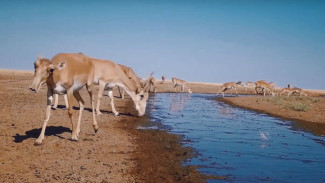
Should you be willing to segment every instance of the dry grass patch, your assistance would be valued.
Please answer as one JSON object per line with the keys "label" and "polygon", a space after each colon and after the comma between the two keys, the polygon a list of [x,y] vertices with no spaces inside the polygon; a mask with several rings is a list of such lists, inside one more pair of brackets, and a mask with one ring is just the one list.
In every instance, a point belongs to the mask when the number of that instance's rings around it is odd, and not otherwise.
{"label": "dry grass patch", "polygon": [[310,110],[314,104],[320,101],[320,99],[315,97],[294,96],[288,96],[290,97],[284,96],[276,96],[274,97],[262,98],[262,101],[265,101],[273,103],[273,104],[281,106],[282,108],[289,109],[296,111],[305,111],[303,112]]}

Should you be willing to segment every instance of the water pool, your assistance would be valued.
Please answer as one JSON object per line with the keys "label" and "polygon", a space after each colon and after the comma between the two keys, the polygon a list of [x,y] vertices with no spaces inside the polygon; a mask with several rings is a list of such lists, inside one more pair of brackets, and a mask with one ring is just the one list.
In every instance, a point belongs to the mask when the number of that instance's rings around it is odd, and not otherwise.
{"label": "water pool", "polygon": [[215,100],[215,95],[205,94],[196,94],[164,93],[152,95],[148,102],[148,109],[150,117],[153,122],[161,122],[170,133],[181,134],[184,138],[183,145],[192,147],[197,150],[198,156],[186,162],[185,164],[198,165],[201,172],[205,174],[228,176],[228,180],[209,180],[209,182],[317,182],[325,182],[325,137],[321,136],[316,136],[308,132],[292,128],[293,122],[283,120],[247,110],[233,107]]}

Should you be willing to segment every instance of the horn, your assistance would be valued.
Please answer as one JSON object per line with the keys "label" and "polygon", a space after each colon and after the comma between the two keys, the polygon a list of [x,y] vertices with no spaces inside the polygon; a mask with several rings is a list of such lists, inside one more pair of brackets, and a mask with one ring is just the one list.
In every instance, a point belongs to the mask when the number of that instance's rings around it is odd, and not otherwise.
{"label": "horn", "polygon": [[154,73],[155,72],[151,72],[148,76],[147,79],[150,79]]}
{"label": "horn", "polygon": [[151,72],[147,78],[144,84],[144,90],[147,91],[149,90],[150,86],[150,79],[152,78],[153,72]]}

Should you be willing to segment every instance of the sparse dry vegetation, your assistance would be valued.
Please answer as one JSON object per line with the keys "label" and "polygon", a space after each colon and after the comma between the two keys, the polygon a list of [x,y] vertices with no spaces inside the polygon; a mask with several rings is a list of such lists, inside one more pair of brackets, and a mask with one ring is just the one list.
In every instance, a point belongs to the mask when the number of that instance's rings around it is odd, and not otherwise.
{"label": "sparse dry vegetation", "polygon": [[277,96],[273,97],[259,99],[269,102],[271,102],[276,105],[280,105],[282,108],[295,110],[296,111],[305,111],[303,112],[310,110],[310,109],[313,105],[314,104],[320,101],[320,99],[316,97],[312,97],[296,96],[288,96],[290,97],[284,96]]}

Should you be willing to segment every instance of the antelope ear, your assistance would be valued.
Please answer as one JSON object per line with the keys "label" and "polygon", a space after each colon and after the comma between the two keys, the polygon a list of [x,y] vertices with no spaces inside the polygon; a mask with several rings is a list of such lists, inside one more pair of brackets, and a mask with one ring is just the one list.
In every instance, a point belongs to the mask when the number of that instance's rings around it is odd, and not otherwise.
{"label": "antelope ear", "polygon": [[135,90],[136,94],[139,94],[140,93],[142,89],[139,87],[137,87],[136,92]]}
{"label": "antelope ear", "polygon": [[57,68],[59,70],[63,69],[66,65],[66,62],[61,62]]}
{"label": "antelope ear", "polygon": [[38,55],[37,60],[38,60],[42,59],[42,55]]}

